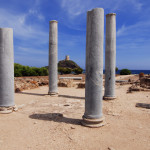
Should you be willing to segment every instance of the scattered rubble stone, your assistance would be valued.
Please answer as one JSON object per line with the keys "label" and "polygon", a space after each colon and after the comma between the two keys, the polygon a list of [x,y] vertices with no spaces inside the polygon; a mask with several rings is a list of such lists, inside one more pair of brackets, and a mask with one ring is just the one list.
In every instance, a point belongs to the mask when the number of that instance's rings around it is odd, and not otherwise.
{"label": "scattered rubble stone", "polygon": [[128,92],[131,93],[133,91],[150,91],[150,75],[146,76],[145,76],[138,78],[140,79],[132,83],[133,84],[130,88],[129,86]]}
{"label": "scattered rubble stone", "polygon": [[150,89],[150,76],[146,76],[141,78],[140,79],[140,87],[141,87],[145,88]]}
{"label": "scattered rubble stone", "polygon": [[150,109],[150,104],[140,103],[136,103],[136,107],[140,107],[148,109]]}
{"label": "scattered rubble stone", "polygon": [[85,83],[79,83],[78,86],[78,88],[85,88]]}
{"label": "scattered rubble stone", "polygon": [[36,77],[15,77],[15,86],[14,84],[15,88],[15,92],[20,92],[24,90],[36,88],[40,86],[47,85],[48,85],[48,77],[46,77],[40,76],[40,77],[38,76]]}
{"label": "scattered rubble stone", "polygon": [[73,79],[61,79],[60,81],[59,79],[58,86],[61,87],[74,87],[75,86],[73,82]]}

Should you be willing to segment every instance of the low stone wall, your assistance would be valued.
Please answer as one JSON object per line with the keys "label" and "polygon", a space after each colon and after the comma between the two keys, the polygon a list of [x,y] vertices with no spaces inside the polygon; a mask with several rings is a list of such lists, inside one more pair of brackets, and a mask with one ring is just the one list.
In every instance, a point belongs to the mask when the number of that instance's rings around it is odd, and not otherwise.
{"label": "low stone wall", "polygon": [[33,89],[39,87],[39,86],[48,85],[48,77],[42,76],[39,76],[35,77],[15,77],[15,81],[14,79],[15,83],[14,85],[15,89],[15,92],[19,92],[24,90]]}
{"label": "low stone wall", "polygon": [[[36,88],[40,86],[47,85],[49,84],[48,76],[35,76],[33,77],[15,77],[15,92],[20,92],[24,90],[32,89]],[[73,87],[77,86],[77,83],[72,79],[62,79],[58,80],[58,86],[61,87]]]}

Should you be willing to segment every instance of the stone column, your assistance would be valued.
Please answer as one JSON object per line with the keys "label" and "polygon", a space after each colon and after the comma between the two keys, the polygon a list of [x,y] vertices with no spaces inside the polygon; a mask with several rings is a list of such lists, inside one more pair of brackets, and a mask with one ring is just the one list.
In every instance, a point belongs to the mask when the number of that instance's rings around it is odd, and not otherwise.
{"label": "stone column", "polygon": [[82,124],[85,126],[92,127],[99,127],[104,125],[104,119],[102,111],[102,95],[103,75],[103,46],[104,26],[104,12],[103,8],[96,8],[92,10],[87,12],[87,17],[86,46],[86,76],[85,95],[85,112],[83,116]]}
{"label": "stone column", "polygon": [[105,50],[105,91],[103,99],[106,100],[112,100],[116,98],[115,95],[115,76],[116,60],[116,15],[115,13],[111,13],[106,15],[106,33]]}
{"label": "stone column", "polygon": [[48,94],[51,95],[58,95],[57,83],[58,81],[58,76],[57,61],[57,53],[58,45],[57,47],[58,43],[58,30],[57,28],[58,22],[54,20],[52,20],[51,22],[50,20],[50,25],[49,29],[50,27],[49,38],[49,90]]}
{"label": "stone column", "polygon": [[13,111],[14,105],[14,61],[13,44],[13,29],[9,28],[0,28],[0,113],[9,113]]}

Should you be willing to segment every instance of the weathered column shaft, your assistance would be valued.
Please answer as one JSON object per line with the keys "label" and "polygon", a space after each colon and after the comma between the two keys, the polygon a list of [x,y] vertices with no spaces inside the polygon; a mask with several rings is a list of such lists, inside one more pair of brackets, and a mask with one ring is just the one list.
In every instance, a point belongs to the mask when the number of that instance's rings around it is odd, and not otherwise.
{"label": "weathered column shaft", "polygon": [[86,77],[85,96],[85,112],[83,116],[83,119],[82,124],[86,126],[93,127],[97,127],[102,126],[103,119],[102,108],[102,93],[103,73],[103,46],[104,26],[104,10],[101,8],[96,8],[92,10],[87,12],[87,22],[86,41]]}
{"label": "weathered column shaft", "polygon": [[50,21],[50,25],[49,40],[49,90],[48,94],[52,95],[56,95],[58,94],[57,83],[58,77],[57,62],[57,57],[58,41],[58,32],[57,34],[58,30],[57,25],[58,25],[57,21],[53,20],[54,21]]}
{"label": "weathered column shaft", "polygon": [[107,100],[115,99],[115,76],[116,60],[116,14],[112,13],[106,15],[106,33],[105,50],[105,90],[104,99]]}
{"label": "weathered column shaft", "polygon": [[13,107],[14,105],[14,60],[13,43],[13,29],[9,28],[0,28],[0,108],[5,107]]}

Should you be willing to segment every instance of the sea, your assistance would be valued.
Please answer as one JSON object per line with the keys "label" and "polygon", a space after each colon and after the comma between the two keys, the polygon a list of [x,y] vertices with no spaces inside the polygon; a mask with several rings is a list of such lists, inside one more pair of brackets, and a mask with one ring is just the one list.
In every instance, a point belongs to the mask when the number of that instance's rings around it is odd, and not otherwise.
{"label": "sea", "polygon": [[[138,74],[142,72],[142,73],[146,74],[150,74],[150,70],[130,70],[131,72],[131,74]],[[120,71],[119,69],[116,73],[116,74],[120,74],[121,69]],[[83,70],[83,75],[85,72],[85,70]],[[105,74],[105,70],[103,70],[104,75]]]}
{"label": "sea", "polygon": [[[146,74],[150,74],[150,70],[130,70],[131,72],[131,74],[138,74],[142,72],[142,73]],[[121,69],[120,71],[119,69],[116,73],[116,74],[120,74]]]}

